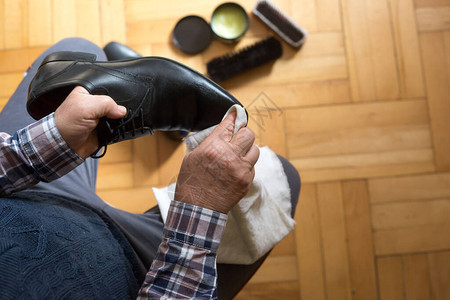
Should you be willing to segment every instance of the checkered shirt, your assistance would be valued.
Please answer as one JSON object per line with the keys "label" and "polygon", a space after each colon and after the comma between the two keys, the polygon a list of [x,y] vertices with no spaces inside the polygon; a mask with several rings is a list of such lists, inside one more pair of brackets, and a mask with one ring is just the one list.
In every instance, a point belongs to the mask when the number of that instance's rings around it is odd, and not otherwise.
{"label": "checkered shirt", "polygon": [[[169,214],[165,225],[163,238],[155,258],[138,295],[138,299],[217,299],[217,279],[216,260],[219,243],[226,223],[227,215],[215,211],[181,202],[173,201],[170,207]],[[41,181],[49,182],[66,174],[84,161],[67,145],[56,127],[53,114],[18,131],[13,136],[0,132],[0,195],[7,195],[28,188]]]}
{"label": "checkered shirt", "polygon": [[69,147],[61,136],[56,126],[53,114],[52,114],[18,131],[12,136],[6,133],[0,133],[0,195],[7,195],[30,187],[41,181],[48,182],[56,179],[66,174],[76,167],[84,161]]}
{"label": "checkered shirt", "polygon": [[167,220],[164,228],[163,239],[155,258],[139,293],[138,299],[217,299],[217,272],[216,265],[217,251],[227,219],[227,215],[215,211],[181,202],[172,201]]}

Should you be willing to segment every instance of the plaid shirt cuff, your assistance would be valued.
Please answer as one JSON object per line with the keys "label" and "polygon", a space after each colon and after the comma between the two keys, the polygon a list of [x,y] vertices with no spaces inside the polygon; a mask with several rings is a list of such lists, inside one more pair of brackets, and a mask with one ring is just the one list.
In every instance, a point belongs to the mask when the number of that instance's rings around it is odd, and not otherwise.
{"label": "plaid shirt cuff", "polygon": [[164,236],[170,239],[176,240],[184,243],[209,250],[213,252],[217,252],[227,219],[227,215],[219,212],[182,202],[172,201],[164,231]]}
{"label": "plaid shirt cuff", "polygon": [[217,299],[217,279],[216,254],[228,215],[182,202],[172,201],[170,206],[169,213],[164,229],[164,236],[152,265],[140,290],[138,299]]}
{"label": "plaid shirt cuff", "polygon": [[48,182],[56,179],[66,174],[85,161],[80,157],[69,147],[60,134],[56,126],[53,113],[49,115],[17,132],[18,140],[24,153],[40,180]]}

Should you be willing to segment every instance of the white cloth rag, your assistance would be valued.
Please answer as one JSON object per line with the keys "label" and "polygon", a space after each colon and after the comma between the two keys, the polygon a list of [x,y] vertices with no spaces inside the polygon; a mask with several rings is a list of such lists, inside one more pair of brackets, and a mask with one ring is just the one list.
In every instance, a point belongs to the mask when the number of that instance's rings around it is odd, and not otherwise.
{"label": "white cloth rag", "polygon": [[[258,161],[255,166],[255,177],[247,195],[229,212],[226,227],[218,251],[218,262],[233,264],[251,264],[268,252],[294,228],[295,222],[290,216],[291,206],[289,185],[281,163],[276,154],[267,147],[261,147]],[[159,206],[163,220],[165,223],[170,203],[174,198],[176,182],[162,189],[152,188]],[[188,136],[185,140],[188,151],[194,150],[214,129],[217,125]],[[234,105],[229,109],[224,118],[235,109],[237,113],[235,127],[235,133],[243,126],[247,125],[247,117],[244,109],[238,105]]]}

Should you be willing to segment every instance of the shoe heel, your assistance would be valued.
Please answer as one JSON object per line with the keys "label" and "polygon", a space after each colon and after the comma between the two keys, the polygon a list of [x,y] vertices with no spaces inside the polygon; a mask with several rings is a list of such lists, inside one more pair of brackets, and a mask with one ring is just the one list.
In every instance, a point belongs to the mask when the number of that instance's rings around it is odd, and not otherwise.
{"label": "shoe heel", "polygon": [[95,62],[96,60],[96,56],[97,55],[88,53],[80,52],[63,51],[61,52],[56,52],[49,55],[45,58],[41,65],[43,65],[50,62],[59,61],[70,61],[91,62]]}

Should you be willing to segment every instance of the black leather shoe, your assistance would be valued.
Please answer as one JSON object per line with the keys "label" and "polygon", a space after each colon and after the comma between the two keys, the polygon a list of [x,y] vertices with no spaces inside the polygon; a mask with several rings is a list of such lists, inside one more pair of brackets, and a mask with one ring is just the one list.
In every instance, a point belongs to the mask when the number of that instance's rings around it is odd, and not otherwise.
{"label": "black leather shoe", "polygon": [[103,49],[107,57],[108,61],[114,61],[128,59],[134,58],[138,58],[142,57],[140,54],[128,47],[120,43],[116,42],[112,42],[108,43]]}
{"label": "black leather shoe", "polygon": [[[143,56],[132,49],[125,45],[114,41],[107,44],[103,49],[105,53],[108,60],[109,61],[126,60],[124,59],[139,58]],[[178,141],[182,141],[190,132],[182,130],[178,130],[176,131],[165,131],[166,136],[173,140]]]}
{"label": "black leather shoe", "polygon": [[111,96],[117,103],[127,108],[127,113],[124,118],[117,120],[103,118],[99,123],[97,130],[100,147],[117,142],[150,134],[155,130],[162,131],[174,131],[178,130],[193,131],[199,131],[219,123],[228,109],[235,104],[242,105],[238,100],[218,85],[201,74],[175,61],[160,57],[144,57],[136,59],[107,62],[95,62],[96,56],[92,54],[77,52],[57,52],[50,55],[43,61],[29,87],[28,94],[27,109],[32,118],[39,119],[55,111],[75,86],[80,85],[87,89],[91,94]]}

